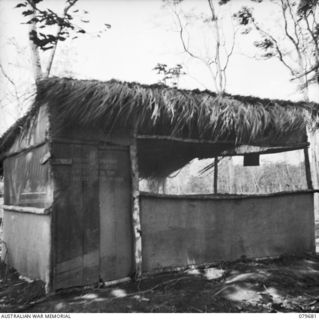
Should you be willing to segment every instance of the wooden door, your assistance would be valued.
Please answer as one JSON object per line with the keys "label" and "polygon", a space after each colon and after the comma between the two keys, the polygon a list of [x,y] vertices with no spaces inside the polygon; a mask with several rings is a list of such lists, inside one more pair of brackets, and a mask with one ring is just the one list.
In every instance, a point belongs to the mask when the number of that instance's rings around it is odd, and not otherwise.
{"label": "wooden door", "polygon": [[130,166],[129,153],[127,148],[106,147],[108,148],[99,150],[99,192],[100,214],[100,276],[103,281],[119,279],[129,276],[132,271],[133,252],[132,229],[130,212],[131,204],[131,189]]}
{"label": "wooden door", "polygon": [[99,184],[98,173],[98,149],[94,146],[79,144],[52,143],[52,153],[54,157],[51,162],[55,184],[53,212],[52,222],[53,228],[53,246],[52,259],[54,267],[53,270],[53,288],[56,289],[97,283],[99,279],[99,207],[98,190]]}

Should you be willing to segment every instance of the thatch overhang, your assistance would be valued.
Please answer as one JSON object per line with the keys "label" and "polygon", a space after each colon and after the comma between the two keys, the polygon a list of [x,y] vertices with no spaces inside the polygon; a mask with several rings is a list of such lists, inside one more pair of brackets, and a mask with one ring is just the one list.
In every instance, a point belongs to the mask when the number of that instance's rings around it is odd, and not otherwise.
{"label": "thatch overhang", "polygon": [[142,176],[166,175],[182,166],[195,157],[206,158],[233,152],[238,146],[249,145],[264,148],[295,148],[307,142],[306,126],[319,127],[319,105],[315,103],[297,102],[265,99],[226,94],[221,96],[209,91],[189,90],[182,90],[161,85],[147,85],[112,80],[104,82],[93,80],[79,80],[53,77],[40,81],[32,109],[2,136],[0,142],[0,155],[8,150],[17,136],[31,125],[33,119],[42,105],[47,104],[56,128],[64,128],[70,125],[83,128],[102,128],[105,134],[122,127],[130,133],[134,127],[138,137],[139,166]]}

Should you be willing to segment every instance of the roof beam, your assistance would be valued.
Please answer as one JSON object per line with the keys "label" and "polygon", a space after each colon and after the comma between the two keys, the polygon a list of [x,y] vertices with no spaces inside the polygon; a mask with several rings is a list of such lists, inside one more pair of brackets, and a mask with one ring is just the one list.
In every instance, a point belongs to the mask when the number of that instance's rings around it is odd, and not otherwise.
{"label": "roof beam", "polygon": [[[283,146],[264,147],[260,146],[252,145],[240,145],[229,150],[230,151],[226,150],[221,153],[221,156],[233,156],[244,155],[249,153],[253,153],[264,154],[285,152],[290,151],[302,149],[309,146],[308,142],[300,143],[295,145]],[[164,140],[174,142],[186,143],[201,144],[210,144],[214,145],[218,144],[233,145],[235,141],[225,141],[227,140],[222,141],[218,140],[214,141],[214,140],[199,139],[183,138],[170,136],[160,135],[137,135],[137,140]]]}

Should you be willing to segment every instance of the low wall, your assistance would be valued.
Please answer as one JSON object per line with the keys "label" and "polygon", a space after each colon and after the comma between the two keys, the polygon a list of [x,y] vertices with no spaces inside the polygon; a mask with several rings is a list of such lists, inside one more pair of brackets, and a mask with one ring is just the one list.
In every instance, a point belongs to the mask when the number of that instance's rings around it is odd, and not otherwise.
{"label": "low wall", "polygon": [[313,192],[303,192],[285,193],[263,196],[174,196],[141,194],[141,210],[143,271],[148,272],[169,267],[184,266],[192,264],[200,264],[219,261],[229,261],[237,259],[244,255],[249,258],[277,256],[283,254],[298,254],[306,252],[314,252],[314,227],[313,204]]}
{"label": "low wall", "polygon": [[40,279],[47,283],[49,280],[50,254],[51,244],[50,233],[50,224],[51,220],[49,215],[42,215],[27,213],[20,213],[4,210],[4,220],[3,218],[4,230],[3,239],[7,244],[9,264],[16,269],[19,273],[32,279]]}

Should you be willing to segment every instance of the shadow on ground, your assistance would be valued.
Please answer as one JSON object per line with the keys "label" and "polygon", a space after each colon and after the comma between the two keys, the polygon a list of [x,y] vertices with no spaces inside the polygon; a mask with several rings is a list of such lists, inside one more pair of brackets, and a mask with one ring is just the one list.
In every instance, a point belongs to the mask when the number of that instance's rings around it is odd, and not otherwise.
{"label": "shadow on ground", "polygon": [[[28,282],[22,279],[11,270],[7,280],[1,279],[0,296],[0,312],[98,312],[102,313],[115,312],[230,312],[319,312],[319,255],[299,257],[285,257],[260,261],[256,260],[242,260],[230,263],[221,263],[199,268],[191,268],[183,272],[163,274],[137,281],[106,288],[75,289],[58,292],[53,295],[44,297],[44,288],[41,282]],[[5,274],[5,266],[2,265],[1,274]]]}

